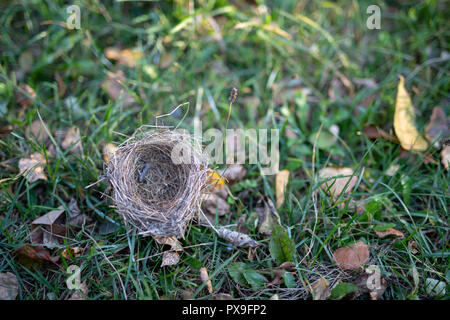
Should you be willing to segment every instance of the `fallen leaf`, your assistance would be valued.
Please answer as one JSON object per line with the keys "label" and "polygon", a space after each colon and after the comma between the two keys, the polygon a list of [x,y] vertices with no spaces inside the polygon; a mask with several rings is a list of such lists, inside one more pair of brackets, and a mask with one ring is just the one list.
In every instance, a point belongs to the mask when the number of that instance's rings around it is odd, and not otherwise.
{"label": "fallen leaf", "polygon": [[434,107],[432,113],[429,123],[425,128],[426,136],[429,141],[434,143],[436,148],[440,148],[440,140],[449,136],[450,136],[450,118],[447,118],[442,108],[440,107]]}
{"label": "fallen leaf", "polygon": [[88,289],[86,281],[83,281],[80,285],[80,289],[74,292],[68,300],[86,300],[85,296],[86,297],[88,293]]}
{"label": "fallen leaf", "polygon": [[391,164],[387,170],[385,172],[386,175],[389,176],[394,176],[400,169],[400,165],[398,164]]}
{"label": "fallen leaf", "polygon": [[397,143],[399,142],[397,138],[393,135],[389,134],[382,129],[377,127],[373,125],[369,125],[364,127],[363,130],[364,133],[369,139],[374,140],[378,138],[384,139]]}
{"label": "fallen leaf", "polygon": [[0,300],[15,300],[17,296],[19,291],[19,287],[18,280],[15,274],[14,274],[10,272],[5,272],[7,273],[0,273]]}
{"label": "fallen leaf", "polygon": [[396,237],[403,238],[404,238],[404,234],[400,231],[395,229],[396,228],[388,228],[387,230],[381,231],[374,230],[374,231],[378,237],[383,238],[384,238],[391,235]]}
{"label": "fallen leaf", "polygon": [[441,154],[441,162],[445,169],[448,170],[449,170],[450,156],[450,146],[446,146],[446,147],[442,149]]}
{"label": "fallen leaf", "polygon": [[106,79],[102,82],[101,87],[108,93],[109,97],[113,100],[120,100],[125,108],[137,102],[135,99],[122,85],[125,84],[126,80],[125,74],[121,70],[114,72],[108,72]]}
{"label": "fallen leaf", "polygon": [[247,172],[245,168],[240,164],[232,164],[222,171],[221,174],[223,178],[230,182],[234,182],[240,180],[245,177],[245,176]]}
{"label": "fallen leaf", "polygon": [[29,244],[25,244],[14,251],[14,255],[18,262],[30,269],[38,268],[39,267],[46,263],[52,263],[56,264],[58,257],[51,257],[48,250],[41,246],[33,246]]}
{"label": "fallen leaf", "polygon": [[92,218],[89,216],[83,213],[82,212],[78,207],[77,202],[75,198],[71,198],[69,203],[68,206],[69,211],[67,212],[68,216],[68,219],[67,224],[74,226],[80,227],[84,225],[84,224],[88,224],[92,222]]}
{"label": "fallen leaf", "polygon": [[83,155],[83,149],[81,140],[80,131],[78,127],[73,126],[66,132],[63,140],[61,143],[61,147],[66,150],[70,147],[72,147],[71,148],[70,152],[75,154],[82,155]]}
{"label": "fallen leaf", "polygon": [[210,214],[215,217],[216,213],[220,216],[224,216],[226,214],[230,212],[230,206],[227,201],[222,198],[216,194],[214,193],[208,193],[210,194],[206,194],[202,203],[203,208]]}
{"label": "fallen leaf", "polygon": [[212,283],[209,277],[209,275],[206,268],[204,267],[203,266],[200,270],[200,278],[203,283],[205,283],[209,294],[212,294],[213,292],[213,288]]}
{"label": "fallen leaf", "polygon": [[285,198],[285,193],[286,187],[288,183],[289,177],[289,171],[287,170],[283,170],[276,173],[276,208],[280,208],[284,202]]}
{"label": "fallen leaf", "polygon": [[0,138],[4,138],[8,136],[13,130],[13,126],[11,125],[6,125],[0,128]]}
{"label": "fallen leaf", "polygon": [[105,49],[105,56],[109,59],[113,60],[117,60],[119,65],[126,65],[132,68],[134,68],[139,60],[143,58],[143,52],[137,49],[124,49],[122,50],[116,47],[110,47]]}
{"label": "fallen leaf", "polygon": [[394,129],[397,136],[403,149],[407,150],[424,151],[428,148],[428,143],[419,133],[415,125],[415,115],[413,105],[410,97],[404,86],[404,80],[403,76],[400,76],[396,101],[394,117]]}
{"label": "fallen leaf", "polygon": [[168,266],[176,265],[179,262],[180,258],[177,252],[175,251],[165,251],[163,254],[162,262],[161,267]]}
{"label": "fallen leaf", "polygon": [[260,199],[257,204],[255,210],[258,216],[258,233],[260,233],[268,236],[272,235],[272,230],[275,225],[280,225],[281,223],[279,215],[271,199],[267,197],[263,197],[265,198]]}
{"label": "fallen leaf", "polygon": [[330,289],[328,281],[324,278],[320,277],[317,281],[313,283],[311,287],[312,287],[313,300],[326,300],[330,297],[331,293],[331,289]]}
{"label": "fallen leaf", "polygon": [[61,254],[65,259],[70,259],[78,257],[82,254],[83,250],[83,248],[79,247],[69,247],[71,248],[64,249]]}
{"label": "fallen leaf", "polygon": [[249,247],[254,248],[260,245],[254,240],[247,235],[245,234],[234,231],[232,231],[224,227],[220,227],[217,231],[219,236],[220,237],[237,247],[245,247],[243,248]]}
{"label": "fallen leaf", "polygon": [[39,244],[51,248],[62,243],[63,239],[66,235],[65,216],[61,214],[66,210],[61,206],[56,209],[51,211],[50,211],[44,215],[34,220],[31,224],[32,232],[31,239],[33,244]]}
{"label": "fallen leaf", "polygon": [[166,237],[162,237],[154,236],[154,240],[160,244],[167,245],[171,246],[171,250],[176,251],[182,251],[183,249],[181,244],[177,239],[175,236]]}
{"label": "fallen leaf", "polygon": [[340,248],[335,251],[333,255],[333,259],[337,266],[344,270],[357,270],[364,264],[368,261],[370,253],[367,245],[361,241],[356,242],[358,243],[353,244]]}
{"label": "fallen leaf", "polygon": [[213,295],[212,300],[234,300],[230,294],[224,293],[217,293]]}
{"label": "fallen leaf", "polygon": [[209,169],[208,173],[210,177],[209,179],[209,183],[214,191],[218,191],[225,187],[225,181],[223,177],[218,173],[216,171],[210,170]]}
{"label": "fallen leaf", "polygon": [[333,179],[327,181],[321,184],[321,188],[335,198],[336,198],[342,193],[351,193],[358,180],[356,176],[352,176],[354,172],[352,168],[338,168],[326,167],[319,170],[319,177],[323,179],[328,178],[335,177],[341,175],[350,177],[345,177]]}
{"label": "fallen leaf", "polygon": [[36,120],[31,123],[31,126],[27,128],[26,134],[29,139],[31,139],[35,138],[38,143],[42,144],[43,139],[45,143],[47,140],[49,136],[43,124],[40,120]]}
{"label": "fallen leaf", "polygon": [[118,149],[119,148],[111,143],[108,143],[103,146],[103,157],[105,162],[108,162],[114,155],[117,151]]}
{"label": "fallen leaf", "polygon": [[20,173],[23,174],[30,184],[38,180],[42,180],[47,181],[47,177],[44,173],[45,162],[46,164],[45,158],[39,153],[37,152],[32,154],[29,158],[20,158],[18,165]]}
{"label": "fallen leaf", "polygon": [[23,108],[25,108],[32,105],[33,104],[32,100],[36,98],[36,94],[34,90],[29,85],[25,84],[21,84],[19,87],[17,101]]}

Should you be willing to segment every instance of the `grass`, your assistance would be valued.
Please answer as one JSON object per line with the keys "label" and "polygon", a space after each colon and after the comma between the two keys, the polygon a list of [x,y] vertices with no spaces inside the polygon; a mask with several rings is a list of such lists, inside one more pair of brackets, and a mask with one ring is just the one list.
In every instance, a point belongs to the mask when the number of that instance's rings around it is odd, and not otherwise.
{"label": "grass", "polygon": [[[304,284],[320,274],[333,284],[343,276],[332,263],[332,251],[360,239],[370,245],[371,262],[379,266],[388,283],[383,299],[428,299],[423,281],[431,277],[449,283],[448,173],[440,162],[439,150],[432,147],[427,151],[437,162],[425,163],[423,154],[403,153],[399,145],[383,139],[371,141],[362,132],[363,127],[372,124],[388,131],[392,130],[398,74],[404,75],[418,115],[418,128],[423,130],[434,106],[441,105],[448,113],[449,89],[449,61],[441,58],[449,52],[448,6],[439,1],[378,3],[381,8],[381,30],[369,30],[366,25],[368,1],[305,2],[289,1],[227,1],[158,2],[74,1],[81,9],[81,30],[69,30],[60,24],[67,18],[65,1],[23,1],[15,0],[0,4],[0,128],[12,127],[12,132],[1,137],[0,146],[0,272],[14,272],[20,283],[18,299],[65,299],[73,293],[65,285],[67,274],[58,268],[27,268],[14,258],[14,250],[30,241],[31,221],[62,204],[65,208],[73,197],[82,211],[94,221],[73,231],[65,247],[83,247],[83,254],[71,260],[60,260],[64,269],[73,264],[81,266],[82,281],[88,281],[88,299],[181,299],[185,293],[199,299],[211,298],[199,278],[199,268],[206,266],[216,291],[244,299],[267,299],[276,294],[281,298],[308,298]],[[169,113],[182,103],[189,102],[189,109],[180,126],[191,130],[196,113],[203,122],[203,128],[223,128],[228,119],[228,97],[232,87],[238,88],[239,96],[232,106],[228,128],[284,128],[280,143],[280,168],[291,172],[284,205],[278,211],[296,246],[297,286],[289,289],[284,283],[255,290],[231,279],[229,272],[232,263],[241,262],[271,280],[276,265],[267,248],[268,239],[258,236],[254,227],[248,223],[249,234],[265,244],[250,261],[246,249],[232,248],[208,229],[191,224],[182,245],[186,247],[177,266],[160,268],[162,245],[127,230],[103,193],[108,186],[103,182],[86,189],[102,175],[102,144],[123,142],[140,125],[154,124],[155,116]],[[34,120],[42,121],[55,145],[60,145],[62,132],[72,126],[80,127],[83,146],[83,158],[63,149],[56,157],[46,156],[46,180],[30,183],[18,175],[17,160],[34,152],[46,155],[50,145],[29,137],[26,133]],[[358,214],[335,205],[321,189],[313,173],[330,165],[352,167],[360,185],[350,196],[356,200],[364,197],[376,208]],[[260,176],[258,166],[247,165],[247,177],[230,188],[237,200],[230,199],[231,211],[220,224],[236,226],[241,215],[250,217],[258,200],[265,194],[274,200],[275,178]],[[125,71],[127,88],[139,101],[137,106],[125,107],[118,101],[110,99],[101,85],[108,71],[120,69]],[[144,50],[143,62],[134,67],[121,66],[103,56],[104,49],[116,45]],[[339,140],[330,145],[313,149],[314,138],[321,126],[324,133],[332,126],[339,126]],[[406,234],[405,240],[379,239],[373,231],[374,226],[391,223]],[[19,84],[28,84],[37,93],[31,105],[24,108],[18,105]],[[163,119],[165,124],[177,124],[188,108]],[[357,79],[373,79],[377,86],[356,85]],[[394,163],[401,167],[394,176],[387,176],[385,172]],[[65,246],[52,249],[52,255],[59,255]],[[119,222],[115,229],[107,219]],[[67,89],[58,84],[58,74]]]}

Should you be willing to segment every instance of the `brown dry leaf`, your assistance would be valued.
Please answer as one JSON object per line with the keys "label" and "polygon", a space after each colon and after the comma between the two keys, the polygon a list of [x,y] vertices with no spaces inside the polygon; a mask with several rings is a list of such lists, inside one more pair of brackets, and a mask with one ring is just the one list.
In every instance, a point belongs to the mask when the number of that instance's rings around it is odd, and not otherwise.
{"label": "brown dry leaf", "polygon": [[0,273],[0,300],[15,300],[17,296],[19,291],[19,287],[18,280],[15,274],[14,274],[10,272],[5,272],[7,273]]}
{"label": "brown dry leaf", "polygon": [[317,281],[312,284],[312,289],[313,299],[316,300],[327,300],[329,296],[330,298],[331,292],[328,281],[325,278],[321,277]]}
{"label": "brown dry leaf", "polygon": [[77,202],[75,198],[71,198],[69,203],[68,206],[69,211],[68,212],[68,220],[67,224],[74,226],[80,227],[85,224],[88,224],[92,222],[92,218],[89,216],[81,212],[81,211],[78,207]]}
{"label": "brown dry leaf", "polygon": [[6,125],[0,128],[0,138],[4,138],[8,136],[13,130],[13,126],[11,125]]}
{"label": "brown dry leaf", "polygon": [[361,241],[356,242],[358,243],[353,244],[340,248],[333,253],[333,259],[337,266],[344,270],[358,270],[362,265],[368,261],[370,253],[367,245]]}
{"label": "brown dry leaf", "polygon": [[14,251],[14,255],[18,262],[28,268],[34,268],[39,267],[43,264],[48,263],[52,263],[56,264],[58,257],[51,257],[48,250],[41,246],[33,246],[29,244],[25,244]]}
{"label": "brown dry leaf", "polygon": [[37,152],[32,154],[29,158],[20,158],[18,165],[20,173],[23,174],[30,184],[38,180],[42,180],[47,181],[47,178],[44,172],[45,162],[46,164],[45,158],[39,153]]}
{"label": "brown dry leaf", "polygon": [[374,231],[378,237],[383,238],[388,237],[386,236],[391,236],[391,235],[396,237],[403,238],[404,238],[404,234],[400,231],[394,228],[388,228],[388,229],[384,231],[380,231],[374,230]]}
{"label": "brown dry leaf", "polygon": [[379,138],[385,139],[393,142],[398,143],[399,142],[395,136],[389,134],[382,129],[377,127],[373,125],[368,125],[370,126],[365,126],[363,129],[364,134],[370,139],[373,140]]}
{"label": "brown dry leaf", "polygon": [[132,68],[134,68],[139,60],[143,58],[143,52],[137,49],[124,49],[122,50],[116,47],[110,47],[105,49],[105,56],[109,59],[113,60],[117,60],[119,65],[126,65]]}
{"label": "brown dry leaf", "polygon": [[217,231],[219,236],[220,237],[237,247],[242,247],[244,248],[249,247],[254,248],[260,245],[254,240],[247,235],[245,234],[234,231],[232,231],[224,227],[220,227]]}
{"label": "brown dry leaf", "polygon": [[424,151],[428,148],[428,143],[419,133],[415,125],[415,115],[413,105],[410,97],[404,86],[404,80],[403,76],[400,76],[396,101],[394,119],[394,129],[397,136],[403,149],[407,150]]}
{"label": "brown dry leaf", "polygon": [[106,79],[102,82],[101,86],[108,94],[112,100],[121,100],[124,107],[130,106],[136,102],[135,98],[122,86],[125,84],[126,80],[125,74],[121,70],[114,72],[108,72]]}
{"label": "brown dry leaf", "polygon": [[342,193],[351,193],[358,180],[356,176],[352,176],[353,174],[353,169],[349,168],[336,168],[330,167],[319,170],[319,177],[323,179],[328,178],[335,177],[341,175],[349,177],[338,178],[329,180],[321,184],[321,188],[335,198],[339,196]]}
{"label": "brown dry leaf", "polygon": [[33,231],[31,237],[32,243],[36,244],[40,244],[47,247],[51,248],[58,245],[62,242],[62,237],[66,236],[65,216],[61,216],[66,210],[61,206],[56,209],[51,211],[40,217],[36,219],[31,223],[31,227]]}
{"label": "brown dry leaf", "polygon": [[258,232],[267,236],[271,236],[273,227],[276,225],[281,225],[280,217],[271,199],[267,197],[263,197],[265,198],[260,199],[257,204],[255,210],[258,216]]}
{"label": "brown dry leaf", "polygon": [[73,257],[78,257],[82,254],[83,250],[83,248],[79,247],[71,247],[67,249],[64,249],[61,254],[66,259],[70,259]]}
{"label": "brown dry leaf", "polygon": [[232,182],[240,180],[245,177],[245,176],[247,172],[245,168],[240,164],[233,164],[228,167],[221,172],[223,179],[224,177],[227,181]]}
{"label": "brown dry leaf", "polygon": [[168,266],[176,265],[179,262],[180,258],[177,252],[175,251],[166,251],[163,253],[163,257],[161,267]]}
{"label": "brown dry leaf", "polygon": [[283,170],[276,173],[276,208],[280,208],[284,202],[285,198],[285,193],[286,187],[288,183],[289,177],[289,171],[287,170]]}
{"label": "brown dry leaf", "polygon": [[212,300],[234,300],[230,294],[224,293],[217,293],[213,295]]}
{"label": "brown dry leaf", "polygon": [[182,251],[183,249],[181,244],[177,239],[175,236],[166,237],[162,237],[154,236],[154,240],[160,244],[167,245],[171,246],[171,250],[178,251]]}
{"label": "brown dry leaf", "polygon": [[223,216],[228,213],[230,212],[230,206],[227,201],[222,198],[216,194],[215,193],[211,193],[205,195],[202,205],[206,212],[207,213],[214,216],[216,215],[216,211],[219,216]]}
{"label": "brown dry leaf", "polygon": [[210,280],[208,272],[206,268],[204,267],[203,266],[200,270],[200,278],[203,283],[206,283],[206,286],[209,294],[212,294],[213,292],[213,288],[211,280]]}
{"label": "brown dry leaf", "polygon": [[[36,99],[36,94],[34,90],[29,85],[25,84],[21,84],[19,87],[17,102],[24,108],[25,108],[32,105],[33,104],[32,99]],[[22,92],[24,91],[25,93]]]}
{"label": "brown dry leaf", "polygon": [[83,281],[80,285],[80,289],[74,292],[70,298],[67,300],[86,300],[85,295],[86,297],[88,293],[88,289],[86,281]]}
{"label": "brown dry leaf", "polygon": [[44,126],[40,120],[36,120],[31,123],[31,126],[27,128],[26,132],[27,138],[31,139],[35,138],[38,143],[41,144],[43,139],[45,141],[47,140],[49,136]]}
{"label": "brown dry leaf", "polygon": [[119,148],[111,143],[108,143],[103,146],[103,153],[104,161],[107,162],[113,157],[117,150]]}
{"label": "brown dry leaf", "polygon": [[441,107],[434,107],[429,122],[425,129],[427,139],[431,142],[435,142],[435,146],[438,147],[440,146],[440,139],[450,136],[450,118],[446,117],[445,113]]}
{"label": "brown dry leaf", "polygon": [[83,149],[81,140],[80,131],[78,127],[73,126],[66,132],[63,140],[61,144],[61,147],[65,150],[71,147],[71,151],[70,152],[75,154],[82,155],[83,155]]}
{"label": "brown dry leaf", "polygon": [[442,149],[441,154],[441,162],[445,169],[448,170],[449,170],[450,156],[450,146],[446,146],[446,147]]}

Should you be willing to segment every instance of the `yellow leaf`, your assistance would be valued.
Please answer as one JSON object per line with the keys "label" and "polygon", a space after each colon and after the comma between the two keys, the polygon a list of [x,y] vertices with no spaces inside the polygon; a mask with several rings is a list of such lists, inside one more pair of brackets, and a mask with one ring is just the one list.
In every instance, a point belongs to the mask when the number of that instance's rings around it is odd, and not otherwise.
{"label": "yellow leaf", "polygon": [[394,130],[402,146],[405,150],[424,151],[428,148],[428,143],[419,133],[415,125],[415,115],[412,102],[410,97],[404,86],[404,80],[403,76],[400,76],[400,81],[398,87],[394,118]]}
{"label": "yellow leaf", "polygon": [[287,170],[281,170],[283,171],[279,171],[276,175],[276,204],[277,208],[282,207],[280,206],[284,203],[285,195],[285,190],[288,182],[289,176],[289,171]]}
{"label": "yellow leaf", "polygon": [[225,179],[216,172],[211,170],[209,171],[210,179],[210,183],[216,192],[217,191],[221,189],[225,186]]}

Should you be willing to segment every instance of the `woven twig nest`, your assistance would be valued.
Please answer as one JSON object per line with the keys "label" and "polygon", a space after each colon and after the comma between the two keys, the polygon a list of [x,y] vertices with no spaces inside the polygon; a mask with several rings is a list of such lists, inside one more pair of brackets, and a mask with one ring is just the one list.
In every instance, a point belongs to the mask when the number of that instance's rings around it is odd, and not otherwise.
{"label": "woven twig nest", "polygon": [[[117,211],[123,218],[127,225],[135,227],[141,235],[157,237],[170,237],[183,238],[187,224],[199,209],[203,195],[204,190],[208,183],[207,160],[202,154],[199,145],[192,135],[177,130],[173,130],[157,128],[150,131],[138,129],[132,137],[119,146],[113,157],[105,165],[105,174],[112,187],[112,199]],[[180,154],[185,161],[180,161]]]}

